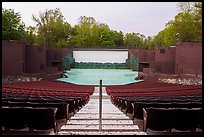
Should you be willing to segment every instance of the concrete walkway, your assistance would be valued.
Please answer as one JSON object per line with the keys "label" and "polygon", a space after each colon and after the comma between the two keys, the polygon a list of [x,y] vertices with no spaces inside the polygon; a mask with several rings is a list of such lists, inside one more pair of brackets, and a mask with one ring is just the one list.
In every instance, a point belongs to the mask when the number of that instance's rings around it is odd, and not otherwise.
{"label": "concrete walkway", "polygon": [[133,121],[131,120],[116,107],[112,104],[110,100],[108,95],[106,94],[105,87],[102,88],[102,97],[103,95],[102,104],[102,131],[99,131],[99,87],[95,87],[95,91],[94,91],[93,95],[91,95],[89,102],[79,111],[72,117],[71,116],[71,120],[66,123],[68,124],[61,126],[61,131],[57,134],[64,135],[146,135],[146,133],[139,130],[139,129],[138,125],[133,124]]}

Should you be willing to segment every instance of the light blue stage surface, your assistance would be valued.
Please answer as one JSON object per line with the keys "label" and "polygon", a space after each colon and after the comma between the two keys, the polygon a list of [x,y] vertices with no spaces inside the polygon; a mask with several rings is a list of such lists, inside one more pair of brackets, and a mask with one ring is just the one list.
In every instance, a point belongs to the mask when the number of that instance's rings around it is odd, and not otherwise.
{"label": "light blue stage surface", "polygon": [[102,84],[103,86],[112,85],[122,85],[134,83],[144,81],[142,80],[136,80],[134,79],[138,76],[138,72],[127,69],[72,69],[68,71],[64,74],[68,76],[68,78],[58,78],[57,81],[61,81],[75,84],[86,85],[90,85],[99,86],[100,80],[102,80]]}

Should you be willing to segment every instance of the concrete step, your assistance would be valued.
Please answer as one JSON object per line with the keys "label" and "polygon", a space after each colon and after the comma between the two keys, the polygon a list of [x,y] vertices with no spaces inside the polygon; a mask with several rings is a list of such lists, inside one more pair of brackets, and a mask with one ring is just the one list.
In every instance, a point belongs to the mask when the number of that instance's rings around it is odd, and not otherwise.
{"label": "concrete step", "polygon": [[[64,125],[61,127],[61,131],[99,131],[99,125],[97,124],[70,124],[68,125]],[[120,132],[125,131],[139,131],[139,127],[136,125],[129,125],[119,124],[121,125],[117,124],[118,125],[114,124],[103,124],[102,126],[102,130],[105,131],[122,131]]]}
{"label": "concrete step", "polygon": [[[93,99],[99,99],[99,95],[91,95],[90,98]],[[109,99],[111,97],[109,96],[104,96],[103,94],[102,99]]]}
{"label": "concrete step", "polygon": [[68,132],[66,131],[62,131],[57,134],[62,135],[148,135],[144,132],[136,131],[138,132],[132,131],[122,131],[124,132],[118,131],[70,131]]}
{"label": "concrete step", "polygon": [[[73,119],[69,121],[68,120],[67,125],[72,124],[99,124],[99,120],[97,119],[93,120],[95,119],[88,120],[74,119]],[[114,124],[112,125],[117,124],[128,124],[126,125],[130,124],[133,124],[133,121],[131,120],[102,120],[102,124]]]}
{"label": "concrete step", "polygon": [[141,135],[145,135],[145,132],[140,132],[140,130],[137,124],[134,124],[134,121],[129,119],[129,117],[127,116],[111,103],[109,96],[106,94],[104,86],[102,89],[103,90],[102,109],[102,131],[99,131],[99,87],[96,87],[93,95],[91,95],[89,102],[72,117],[71,118],[66,124],[61,127],[61,131],[58,133],[61,135]]}
{"label": "concrete step", "polygon": [[[124,114],[116,114],[118,113],[115,114],[111,113],[113,114],[109,114],[105,113],[107,114],[102,114],[102,118],[107,119],[116,119],[120,120],[121,119],[125,119],[129,120],[129,118]],[[93,118],[94,119],[99,118],[99,114],[75,114],[74,117],[70,118],[73,119],[74,118],[75,119],[79,118],[80,119],[88,119],[86,118],[90,119],[88,118],[92,119]]]}

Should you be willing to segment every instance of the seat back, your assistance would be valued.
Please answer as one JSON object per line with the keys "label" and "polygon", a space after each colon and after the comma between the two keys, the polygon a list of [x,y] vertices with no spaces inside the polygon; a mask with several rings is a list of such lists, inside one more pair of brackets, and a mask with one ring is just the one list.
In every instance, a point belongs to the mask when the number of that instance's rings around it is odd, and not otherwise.
{"label": "seat back", "polygon": [[45,107],[58,108],[56,113],[56,117],[57,121],[59,119],[64,119],[64,118],[68,119],[68,112],[69,114],[68,110],[69,108],[67,103],[63,102],[48,102],[44,103],[42,102],[40,103],[28,102],[28,106],[31,107],[35,107],[33,108],[40,107]]}
{"label": "seat back", "polygon": [[183,131],[192,130],[196,130],[196,129],[198,126],[198,120],[199,114],[201,110],[201,108],[189,108],[191,109],[185,108],[177,108],[174,114],[172,122],[173,122],[173,127],[171,127],[177,130]]}
{"label": "seat back", "polygon": [[144,131],[146,131],[147,129],[156,130],[154,131],[159,131],[170,130],[172,126],[172,122],[173,114],[175,109],[173,108],[146,108],[147,115],[146,118],[146,122],[144,128],[145,126]]}
{"label": "seat back", "polygon": [[26,108],[22,107],[2,107],[2,126],[6,129],[23,129],[27,127],[28,116],[28,112]]}
{"label": "seat back", "polygon": [[134,102],[134,115],[133,113],[134,116],[132,117],[139,119],[143,119],[143,108],[153,107],[151,106],[153,106],[153,102]]}
{"label": "seat back", "polygon": [[30,108],[32,107],[28,108],[29,112],[29,117],[28,115],[29,120],[28,123],[29,129],[44,130],[52,129],[53,128],[56,133],[56,131],[57,127],[55,117],[57,108],[45,108],[41,107],[37,108]]}
{"label": "seat back", "polygon": [[203,129],[203,125],[202,121],[203,117],[202,119],[203,115],[202,116],[203,112],[203,109],[200,109],[198,119],[198,128]]}

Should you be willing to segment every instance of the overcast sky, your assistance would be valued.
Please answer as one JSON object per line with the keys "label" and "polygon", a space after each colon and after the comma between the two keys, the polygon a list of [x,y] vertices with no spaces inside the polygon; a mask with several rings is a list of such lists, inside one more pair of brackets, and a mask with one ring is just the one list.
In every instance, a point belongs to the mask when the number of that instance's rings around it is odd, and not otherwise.
{"label": "overcast sky", "polygon": [[32,20],[32,14],[38,16],[40,11],[42,12],[46,9],[51,9],[60,8],[65,20],[73,26],[77,24],[80,16],[94,17],[97,22],[107,24],[112,30],[121,31],[124,33],[131,33],[133,32],[142,34],[146,36],[153,36],[155,35],[164,28],[166,23],[174,18],[174,17],[179,11],[177,6],[177,2],[2,2],[2,7],[8,9],[14,9],[14,11],[20,13],[23,21],[28,27],[29,25],[34,26],[37,24]]}

